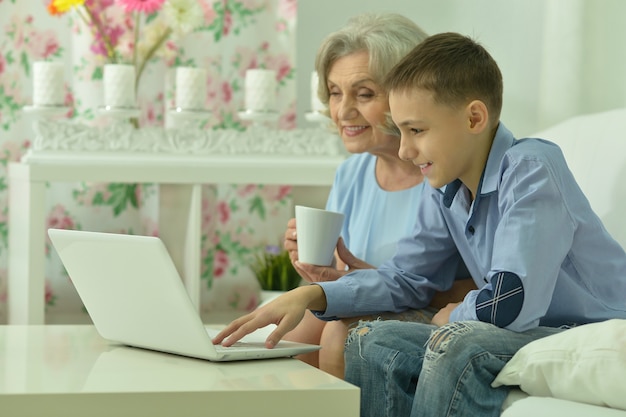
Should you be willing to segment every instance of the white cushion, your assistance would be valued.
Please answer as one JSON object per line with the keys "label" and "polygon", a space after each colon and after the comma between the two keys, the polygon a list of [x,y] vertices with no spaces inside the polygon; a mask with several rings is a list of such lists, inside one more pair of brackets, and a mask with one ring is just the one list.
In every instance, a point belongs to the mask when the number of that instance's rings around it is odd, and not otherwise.
{"label": "white cushion", "polygon": [[505,385],[519,386],[523,391],[533,396],[545,396],[626,410],[626,320],[614,319],[608,321],[580,326],[532,342],[520,349],[501,371],[493,383],[494,387]]}
{"label": "white cushion", "polygon": [[544,139],[554,142],[560,146],[565,156],[566,160],[578,183],[590,202],[593,209],[602,220],[606,228],[622,247],[626,248],[626,181],[626,108],[574,117],[547,129],[530,136]]}
{"label": "white cushion", "polygon": [[501,417],[602,417],[626,417],[626,411],[607,408],[552,398],[528,397],[515,402],[511,407],[506,409],[501,415]]}

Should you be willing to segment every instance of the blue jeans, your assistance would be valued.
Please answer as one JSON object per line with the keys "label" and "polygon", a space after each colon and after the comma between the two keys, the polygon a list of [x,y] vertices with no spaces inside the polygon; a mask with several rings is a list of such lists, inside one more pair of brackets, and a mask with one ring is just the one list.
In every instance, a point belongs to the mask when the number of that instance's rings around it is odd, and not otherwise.
{"label": "blue jeans", "polygon": [[363,322],[350,332],[346,343],[345,358],[346,368],[345,379],[361,388],[361,416],[383,417],[406,417],[500,416],[502,405],[509,391],[507,387],[492,388],[490,384],[508,361],[521,347],[534,340],[562,331],[556,328],[540,327],[522,333],[518,333],[481,322],[453,322],[439,328],[433,325],[390,320]]}

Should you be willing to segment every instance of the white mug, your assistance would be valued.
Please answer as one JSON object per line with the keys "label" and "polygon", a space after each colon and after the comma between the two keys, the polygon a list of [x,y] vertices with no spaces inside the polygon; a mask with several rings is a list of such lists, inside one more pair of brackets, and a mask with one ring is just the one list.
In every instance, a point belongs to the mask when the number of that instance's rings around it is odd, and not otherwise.
{"label": "white mug", "polygon": [[328,266],[332,264],[333,257],[335,248],[340,235],[344,218],[344,214],[320,209],[297,205],[295,208],[298,250],[298,257],[300,262],[323,266]]}

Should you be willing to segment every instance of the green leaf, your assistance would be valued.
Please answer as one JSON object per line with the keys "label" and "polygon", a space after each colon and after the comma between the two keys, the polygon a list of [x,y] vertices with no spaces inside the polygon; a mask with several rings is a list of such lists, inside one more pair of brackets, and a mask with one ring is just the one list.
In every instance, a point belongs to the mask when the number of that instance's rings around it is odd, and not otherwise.
{"label": "green leaf", "polygon": [[249,213],[252,214],[255,212],[258,212],[259,218],[263,220],[266,218],[266,211],[263,198],[262,197],[257,195],[251,200],[249,208]]}
{"label": "green leaf", "polygon": [[278,254],[268,253],[263,250],[256,253],[254,260],[251,264],[250,267],[255,274],[259,283],[264,290],[271,290],[286,291],[295,288],[300,284],[301,278],[291,263],[288,252],[284,250]]}
{"label": "green leaf", "polygon": [[138,207],[136,196],[136,192],[137,184],[126,184],[112,183],[108,185],[108,189],[111,194],[109,198],[105,203],[113,208],[114,217],[118,216],[126,209],[129,204],[134,208]]}
{"label": "green leaf", "polygon": [[22,67],[24,68],[26,75],[30,76],[30,61],[28,55],[25,53],[27,52],[22,52],[20,56],[20,62]]}
{"label": "green leaf", "polygon": [[96,66],[91,76],[91,80],[95,81],[96,80],[103,80],[103,67],[101,66]]}

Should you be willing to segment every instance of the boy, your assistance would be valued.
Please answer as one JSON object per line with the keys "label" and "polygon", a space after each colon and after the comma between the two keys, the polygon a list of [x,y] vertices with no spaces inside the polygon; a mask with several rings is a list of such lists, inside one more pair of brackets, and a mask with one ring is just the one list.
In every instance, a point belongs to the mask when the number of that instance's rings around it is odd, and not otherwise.
{"label": "boy", "polygon": [[[490,383],[515,352],[530,341],[560,331],[562,327],[614,318],[626,318],[626,253],[610,236],[577,185],[557,145],[538,139],[516,140],[499,120],[502,98],[502,77],[497,65],[485,49],[467,37],[451,32],[428,37],[395,67],[385,81],[393,121],[401,131],[400,157],[413,162],[429,180],[417,211],[417,220],[412,236],[401,241],[394,257],[376,270],[356,270],[335,281],[298,288],[260,310],[232,322],[214,342],[232,334],[223,344],[230,344],[254,329],[273,322],[279,325],[266,341],[270,347],[301,318],[306,307],[323,319],[360,315],[375,311],[425,307],[434,293],[451,287],[458,262],[463,258],[479,290],[470,291],[463,302],[446,306],[433,319],[433,325],[392,321],[363,322],[350,334],[346,346],[346,379],[362,388],[362,416],[499,416],[507,388],[492,389]],[[298,265],[321,279],[331,271],[309,265]],[[339,244],[339,256],[349,256]]]}

